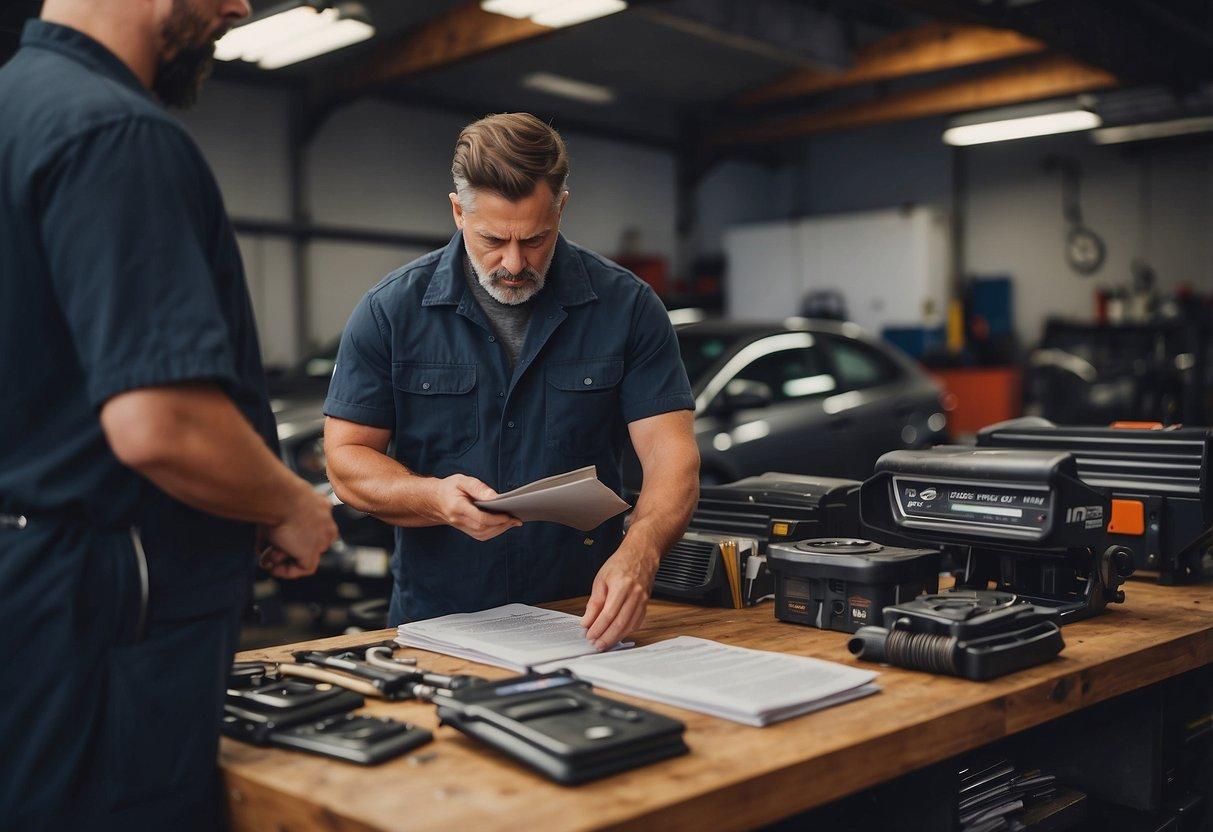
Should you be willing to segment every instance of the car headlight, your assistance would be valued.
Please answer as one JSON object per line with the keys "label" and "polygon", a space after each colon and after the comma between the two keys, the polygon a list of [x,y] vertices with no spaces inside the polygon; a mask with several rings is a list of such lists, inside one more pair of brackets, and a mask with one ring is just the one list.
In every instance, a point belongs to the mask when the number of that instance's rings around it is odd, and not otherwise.
{"label": "car headlight", "polygon": [[318,436],[299,444],[294,453],[295,469],[304,479],[312,483],[327,482],[326,459],[324,449],[323,436]]}

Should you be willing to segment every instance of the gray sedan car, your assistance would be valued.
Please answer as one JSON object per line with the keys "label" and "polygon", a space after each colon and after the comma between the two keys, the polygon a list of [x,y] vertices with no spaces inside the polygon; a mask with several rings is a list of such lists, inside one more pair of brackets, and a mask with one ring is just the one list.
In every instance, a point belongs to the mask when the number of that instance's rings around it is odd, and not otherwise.
{"label": "gray sedan car", "polygon": [[[855,324],[795,318],[777,322],[746,322],[711,319],[677,325],[677,336],[696,400],[695,431],[702,459],[702,481],[709,485],[770,471],[863,479],[871,475],[877,457],[892,449],[927,447],[947,440],[947,421],[937,384],[911,359],[896,348],[870,337]],[[625,466],[625,483],[638,488],[641,473],[631,454]]]}

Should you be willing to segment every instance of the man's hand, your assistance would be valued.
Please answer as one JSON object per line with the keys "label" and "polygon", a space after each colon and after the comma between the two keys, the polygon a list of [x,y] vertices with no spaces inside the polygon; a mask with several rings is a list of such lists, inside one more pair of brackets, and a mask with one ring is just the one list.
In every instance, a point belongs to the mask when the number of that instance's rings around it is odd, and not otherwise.
{"label": "man's hand", "polygon": [[301,488],[293,507],[285,520],[275,525],[264,527],[264,537],[273,547],[262,557],[262,566],[276,577],[290,579],[311,575],[316,571],[320,557],[338,537],[338,530],[332,518],[330,501],[322,495],[301,484]]}
{"label": "man's hand", "polygon": [[523,525],[521,521],[507,514],[483,511],[474,504],[473,500],[489,500],[499,495],[494,490],[476,478],[457,474],[435,481],[432,497],[434,518],[440,522],[451,526],[480,541],[489,540],[511,529]]}
{"label": "man's hand", "polygon": [[647,613],[647,603],[661,554],[629,550],[626,542],[602,565],[594,581],[591,594],[581,624],[587,630],[586,637],[600,651],[610,648],[640,627]]}

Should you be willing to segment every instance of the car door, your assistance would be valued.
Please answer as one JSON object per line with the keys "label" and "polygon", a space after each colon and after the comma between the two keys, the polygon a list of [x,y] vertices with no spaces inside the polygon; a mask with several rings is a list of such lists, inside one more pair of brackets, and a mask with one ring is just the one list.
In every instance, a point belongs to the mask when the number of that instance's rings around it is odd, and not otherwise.
{"label": "car door", "polygon": [[857,339],[826,335],[821,338],[829,355],[831,370],[838,383],[838,391],[823,403],[830,430],[841,448],[845,448],[850,462],[848,477],[864,480],[872,474],[876,462],[886,451],[919,445],[920,431],[914,424],[916,419],[925,420],[926,416],[910,394],[905,373],[897,363],[878,348]]}
{"label": "car door", "polygon": [[[830,446],[822,403],[838,386],[828,370],[828,361],[811,332],[790,332],[770,336],[749,344],[732,357],[706,387],[700,397],[702,409],[699,429],[706,467],[716,464],[738,478],[770,471],[825,474],[838,465]],[[717,405],[718,397],[737,382],[762,385],[770,392],[770,405],[722,413]]]}

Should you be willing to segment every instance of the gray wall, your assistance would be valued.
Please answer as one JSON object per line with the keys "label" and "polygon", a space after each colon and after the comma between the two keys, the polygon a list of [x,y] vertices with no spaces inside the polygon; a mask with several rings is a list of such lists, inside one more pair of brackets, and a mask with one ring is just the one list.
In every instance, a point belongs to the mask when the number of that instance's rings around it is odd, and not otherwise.
{"label": "gray wall", "polygon": [[[454,232],[448,201],[450,156],[456,135],[470,119],[449,113],[405,107],[374,99],[361,101],[336,113],[319,131],[306,156],[306,205],[316,223],[445,237]],[[675,258],[673,156],[659,149],[569,133],[565,136],[571,154],[570,200],[562,227],[569,239],[610,256],[617,252],[626,228],[640,228],[642,250]],[[211,82],[196,108],[182,117],[213,166],[233,217],[286,221],[289,217],[287,138],[290,98],[284,90]],[[307,246],[310,303],[309,330],[313,341],[320,344],[338,335],[359,296],[389,271],[424,253],[420,248],[318,241]],[[242,235],[240,241],[268,364],[295,361],[295,299],[289,243],[279,237]]]}
{"label": "gray wall", "polygon": [[[969,176],[964,242],[970,274],[1009,274],[1016,279],[1016,323],[1023,342],[1033,343],[1047,314],[1090,315],[1094,288],[1126,284],[1132,259],[1142,256],[1154,265],[1165,288],[1185,281],[1206,289],[1213,287],[1213,142],[1185,142],[1142,148],[1097,147],[1077,135],[980,146],[965,151]],[[952,186],[952,151],[941,142],[942,120],[922,121],[813,138],[788,148],[782,167],[730,161],[715,168],[698,188],[693,253],[720,254],[723,231],[732,225],[793,217],[884,208],[911,202],[949,209]],[[318,222],[445,237],[453,228],[446,199],[451,146],[466,117],[366,99],[338,112],[320,131],[307,157],[307,206]],[[674,225],[675,169],[673,155],[660,150],[568,132],[573,171],[564,229],[570,238],[611,257],[627,227],[641,228],[643,249],[665,255],[678,275]],[[214,167],[233,216],[286,221],[289,208],[287,154],[288,95],[279,90],[213,82],[185,120]],[[319,343],[336,336],[358,297],[384,274],[422,253],[421,249],[318,241],[308,247],[311,339]],[[278,237],[241,237],[267,362],[282,363],[295,360],[295,298],[289,244]],[[1060,178],[1041,169],[1042,159],[1053,152],[1077,156],[1086,171],[1082,201],[1088,224],[1108,242],[1108,260],[1101,271],[1091,278],[1076,277],[1064,263]]]}
{"label": "gray wall", "polygon": [[[1133,258],[1142,257],[1156,268],[1161,286],[1168,289],[1185,282],[1208,291],[1213,284],[1213,141],[1186,141],[1152,146],[1097,146],[1078,134],[976,146],[964,150],[968,179],[963,238],[968,274],[1014,276],[1016,325],[1022,343],[1037,341],[1047,315],[1092,316],[1095,288],[1127,285]],[[953,150],[942,143],[943,120],[922,121],[824,136],[789,147],[787,167],[765,180],[766,194],[750,198],[775,206],[775,218],[880,209],[908,203],[932,205],[946,212],[951,206]],[[1105,265],[1092,277],[1078,277],[1064,261],[1061,174],[1044,172],[1042,162],[1050,153],[1075,156],[1083,167],[1082,205],[1086,224],[1103,237],[1108,249]],[[751,176],[750,183],[762,187],[763,179]]]}

